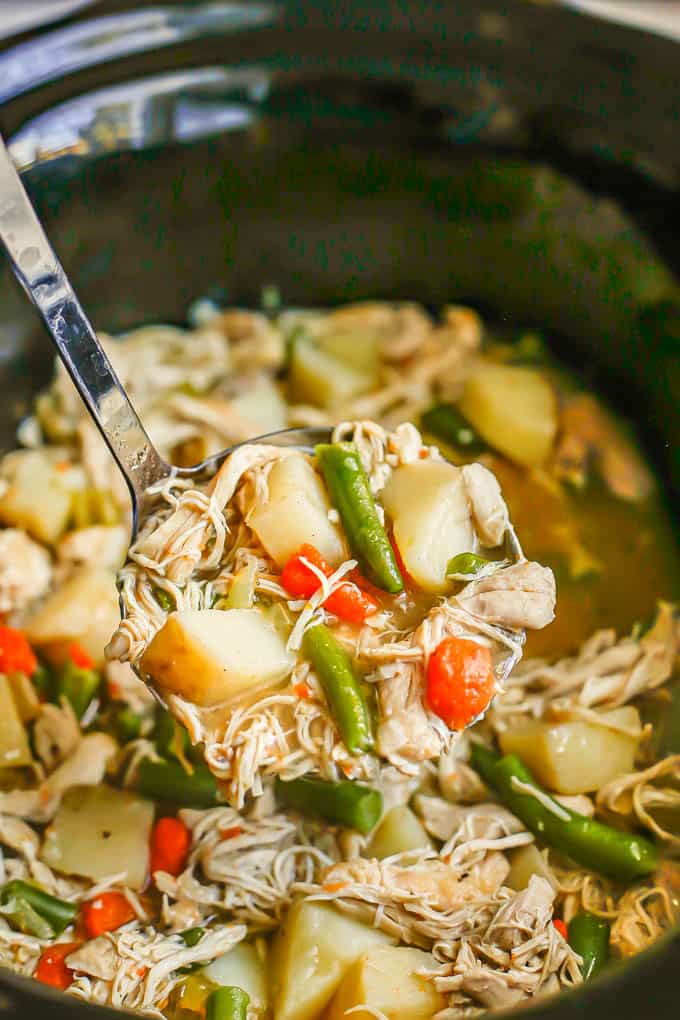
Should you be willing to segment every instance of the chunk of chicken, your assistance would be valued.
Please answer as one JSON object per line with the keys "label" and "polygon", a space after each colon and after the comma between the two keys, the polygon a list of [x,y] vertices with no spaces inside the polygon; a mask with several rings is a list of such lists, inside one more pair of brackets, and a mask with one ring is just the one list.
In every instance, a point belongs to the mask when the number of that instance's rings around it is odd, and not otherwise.
{"label": "chunk of chicken", "polygon": [[[264,445],[241,446],[225,460],[209,484],[200,503],[196,504],[196,492],[189,490],[178,499],[177,508],[158,526],[144,532],[131,551],[131,557],[143,564],[150,564],[177,584],[186,582],[200,562],[204,549],[215,533],[213,506],[221,510],[231,498],[245,472],[295,453],[295,451]],[[209,558],[203,565],[208,566],[219,562],[225,540],[223,534],[220,541],[216,541]],[[207,511],[203,508],[207,497],[212,507]]]}
{"label": "chunk of chicken", "polygon": [[509,866],[502,853],[490,853],[483,866],[462,879],[449,864],[441,860],[429,860],[421,865],[401,867],[376,860],[358,858],[333,865],[323,874],[322,887],[336,891],[340,897],[361,895],[357,887],[370,887],[394,892],[402,898],[404,894],[426,903],[435,910],[446,911],[455,909],[465,904],[493,894],[500,888],[507,874]]}
{"label": "chunk of chicken", "polygon": [[112,981],[116,975],[120,962],[116,948],[106,936],[103,935],[88,941],[66,957],[67,966],[72,970],[97,978],[108,981]]}
{"label": "chunk of chicken", "polygon": [[0,612],[5,613],[23,609],[32,601],[46,593],[49,587],[52,573],[50,557],[45,549],[19,529],[7,528],[0,532]]}
{"label": "chunk of chicken", "polygon": [[633,502],[644,500],[651,492],[654,486],[653,478],[632,441],[613,417],[596,398],[588,394],[579,394],[569,401],[562,410],[560,420],[561,437],[555,455],[554,469],[557,476],[579,485],[585,484],[590,460],[594,463],[610,491],[621,499]]}
{"label": "chunk of chicken", "polygon": [[416,809],[420,815],[427,831],[443,842],[448,841],[456,831],[464,827],[467,839],[476,840],[486,840],[497,839],[524,831],[524,826],[508,811],[496,803],[486,803],[470,805],[453,804],[441,798],[421,794],[416,797]]}
{"label": "chunk of chicken", "polygon": [[532,876],[526,888],[520,891],[498,911],[486,935],[487,940],[510,952],[522,944],[528,930],[544,929],[551,922],[555,897],[555,891],[547,880],[539,876]]}
{"label": "chunk of chicken", "polygon": [[468,584],[456,598],[456,602],[469,613],[489,623],[512,629],[530,628],[541,629],[554,619],[556,592],[554,575],[550,569],[531,561],[523,561]]}
{"label": "chunk of chicken", "polygon": [[477,532],[483,544],[488,547],[498,546],[502,541],[509,524],[509,515],[507,506],[502,495],[500,486],[494,474],[481,464],[474,463],[461,468],[471,510]]}
{"label": "chunk of chicken", "polygon": [[40,838],[34,829],[18,818],[7,815],[0,815],[0,844],[7,847],[24,856],[34,857],[40,847]]}
{"label": "chunk of chicken", "polygon": [[104,777],[109,762],[118,749],[115,741],[105,733],[93,733],[84,736],[72,754],[46,779],[36,788],[28,790],[17,789],[9,792],[0,792],[0,812],[44,824],[52,819],[67,789],[77,785],[96,786]]}
{"label": "chunk of chicken", "polygon": [[57,557],[60,562],[71,565],[97,565],[113,569],[120,567],[124,561],[128,543],[128,529],[123,525],[105,526],[101,524],[68,532],[60,541],[57,547]]}
{"label": "chunk of chicken", "polygon": [[34,725],[33,734],[33,741],[36,753],[48,770],[52,769],[71,754],[81,739],[81,730],[73,709],[67,699],[63,699],[63,703],[59,705],[44,703],[40,705],[39,713]]}
{"label": "chunk of chicken", "polygon": [[381,720],[378,731],[378,746],[380,754],[397,765],[402,764],[404,759],[414,762],[432,759],[442,751],[444,737],[433,726],[423,703],[421,672],[417,664],[399,661],[381,666],[380,671],[383,681],[379,686]]}
{"label": "chunk of chicken", "polygon": [[465,970],[460,987],[461,991],[489,1010],[506,1009],[518,1003],[524,996],[523,990],[510,986],[507,974],[478,964],[474,964]]}

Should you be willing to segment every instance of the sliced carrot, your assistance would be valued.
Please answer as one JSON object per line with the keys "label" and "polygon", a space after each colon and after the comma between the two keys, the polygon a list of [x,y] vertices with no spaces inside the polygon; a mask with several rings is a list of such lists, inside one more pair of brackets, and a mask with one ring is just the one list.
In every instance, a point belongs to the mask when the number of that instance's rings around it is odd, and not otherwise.
{"label": "sliced carrot", "polygon": [[107,932],[116,930],[124,924],[135,918],[135,912],[127,899],[122,893],[115,891],[108,891],[100,894],[93,899],[85,902],[81,908],[81,915],[86,934],[90,938],[94,938]]}
{"label": "sliced carrot", "polygon": [[293,686],[293,691],[300,700],[306,700],[310,699],[312,695],[312,691],[308,685],[304,682],[300,682]]}
{"label": "sliced carrot", "polygon": [[346,883],[342,882],[325,884],[324,883],[323,888],[324,892],[331,893],[335,893],[340,891],[346,887]]}
{"label": "sliced carrot", "polygon": [[566,923],[562,920],[558,918],[554,918],[552,923],[555,928],[566,942],[568,938],[568,929]]}
{"label": "sliced carrot", "polygon": [[0,673],[6,674],[15,673],[23,673],[30,677],[38,668],[38,661],[25,636],[20,630],[6,626],[0,626]]}
{"label": "sliced carrot", "polygon": [[72,642],[69,646],[68,653],[71,660],[76,667],[86,670],[90,670],[94,669],[95,663],[93,659],[85,649],[77,642]]}
{"label": "sliced carrot", "polygon": [[[284,588],[292,595],[308,599],[320,589],[322,583],[319,577],[307,564],[311,564],[328,578],[334,572],[315,547],[305,543],[298,553],[289,559],[282,571],[281,582]],[[343,581],[323,603],[328,611],[348,622],[360,623],[379,608],[378,601],[352,581]]]}
{"label": "sliced carrot", "polygon": [[427,672],[427,701],[434,712],[453,730],[462,730],[487,708],[494,694],[495,686],[491,652],[487,647],[468,639],[453,637],[447,637],[440,642],[430,657]]}
{"label": "sliced carrot", "polygon": [[80,942],[72,943],[59,943],[44,949],[40,957],[33,975],[36,980],[57,989],[65,990],[70,986],[74,979],[73,971],[66,966],[65,958],[80,947]]}
{"label": "sliced carrot", "polygon": [[219,837],[221,841],[225,841],[235,837],[242,834],[243,830],[241,826],[236,825],[219,832]]}
{"label": "sliced carrot", "polygon": [[150,850],[150,869],[152,875],[157,871],[164,871],[175,876],[179,875],[184,869],[191,845],[191,832],[179,819],[171,817],[163,817],[158,820],[152,832]]}

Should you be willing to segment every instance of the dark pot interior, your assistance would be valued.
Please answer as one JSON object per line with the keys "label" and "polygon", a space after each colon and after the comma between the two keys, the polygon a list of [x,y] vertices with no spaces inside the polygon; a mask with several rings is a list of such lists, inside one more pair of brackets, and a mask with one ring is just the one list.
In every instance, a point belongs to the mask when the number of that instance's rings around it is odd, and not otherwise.
{"label": "dark pot interior", "polygon": [[[173,45],[158,43],[157,23],[124,21],[132,4],[102,3],[95,12],[120,19],[101,25],[90,14],[0,52],[1,123],[60,256],[96,326],[114,332],[147,321],[181,321],[192,298],[208,292],[233,302],[257,303],[263,285],[277,284],[286,303],[329,303],[375,296],[411,298],[433,305],[464,299],[499,319],[548,328],[563,356],[600,385],[637,423],[671,493],[680,485],[677,441],[680,430],[680,290],[672,271],[679,268],[680,157],[676,127],[680,113],[679,47],[670,42],[534,4],[331,4],[237,5],[212,7],[168,5],[164,24],[174,26]],[[534,1007],[534,1015],[559,1020],[613,1008],[632,1020],[653,1009],[657,1020],[676,1017],[675,970],[680,959],[678,936],[579,994]],[[13,424],[51,372],[53,353],[4,264],[0,268],[0,386],[7,396],[0,407],[0,443],[11,445]],[[0,981],[0,996],[15,1004],[16,1016],[104,1014],[7,975]],[[35,61],[36,52],[60,55],[53,60]]]}

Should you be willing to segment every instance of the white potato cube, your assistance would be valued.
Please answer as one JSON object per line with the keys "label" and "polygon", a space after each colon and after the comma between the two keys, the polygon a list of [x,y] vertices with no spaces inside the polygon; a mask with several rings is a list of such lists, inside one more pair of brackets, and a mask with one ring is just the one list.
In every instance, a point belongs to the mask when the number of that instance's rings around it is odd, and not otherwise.
{"label": "white potato cube", "polygon": [[176,612],[171,614],[148,646],[141,660],[141,668],[164,695],[176,694],[199,706],[210,707],[275,684],[288,674],[293,667],[296,658],[287,651],[284,640],[265,614],[257,609],[232,609],[224,611],[213,609]]}
{"label": "white potato cube", "polygon": [[460,411],[491,446],[518,463],[530,467],[542,464],[551,451],[558,425],[557,403],[552,387],[543,374],[529,367],[496,363],[482,359],[466,384],[459,405]]}
{"label": "white potato cube", "polygon": [[39,541],[54,543],[65,530],[71,509],[71,492],[63,477],[56,468],[53,460],[40,450],[14,452],[3,464],[3,473],[7,475],[8,486],[0,498],[0,521],[23,529]]}
{"label": "white potato cube", "polygon": [[92,658],[96,665],[101,665],[104,659],[103,650],[120,621],[119,601],[113,572],[97,566],[85,566],[74,572],[66,582],[47,597],[25,624],[25,631],[30,642],[40,648],[50,658],[57,660],[64,657],[66,646],[76,640]]}
{"label": "white potato cube", "polygon": [[397,805],[388,811],[381,820],[372,838],[367,850],[368,856],[382,859],[398,853],[420,849],[428,849],[432,847],[432,843],[420,820],[407,805]]}
{"label": "white potato cube", "polygon": [[376,331],[358,328],[352,329],[341,329],[336,326],[321,332],[316,338],[317,345],[327,353],[362,373],[369,379],[372,385],[376,383],[380,357],[379,352],[380,337]]}
{"label": "white potato cube", "polygon": [[0,717],[2,721],[0,728],[0,768],[7,767],[13,768],[31,764],[32,756],[27,733],[20,716],[18,708],[13,696],[9,680],[6,676],[0,674]]}
{"label": "white potato cube", "polygon": [[392,943],[387,935],[339,913],[327,904],[310,901],[298,901],[291,908],[274,940],[271,965],[272,994],[274,1020],[316,1020],[330,1001],[348,968],[370,947]]}
{"label": "white potato cube", "polygon": [[557,893],[559,887],[559,883],[543,852],[533,842],[510,852],[510,870],[505,881],[506,886],[518,891],[526,888],[529,884],[531,877],[535,875],[545,878]]}
{"label": "white potato cube", "polygon": [[634,759],[641,732],[640,716],[633,706],[624,706],[602,714],[603,721],[626,727],[631,733],[618,732],[605,726],[578,721],[568,722],[531,721],[508,729],[498,736],[503,754],[516,753],[531,771],[538,782],[554,792],[565,794],[577,794],[593,792],[619,776],[633,771]]}
{"label": "white potato cube", "polygon": [[269,500],[250,513],[248,521],[268,553],[281,568],[306,542],[315,547],[332,567],[339,565],[345,557],[345,547],[340,529],[328,519],[330,503],[324,484],[308,459],[302,454],[294,454],[283,459],[274,465],[268,478]]}
{"label": "white potato cube", "polygon": [[287,419],[287,406],[279,390],[273,381],[266,376],[261,375],[238,396],[231,402],[233,410],[245,421],[252,425],[253,434],[264,434],[286,428]]}
{"label": "white potato cube", "polygon": [[125,872],[127,885],[138,890],[144,886],[148,872],[149,842],[154,816],[154,803],[129,792],[100,785],[76,787],[67,792],[52,822],[46,831],[41,856],[49,866],[60,873],[85,877],[97,882],[107,876]]}
{"label": "white potato cube", "polygon": [[475,537],[463,477],[459,468],[442,461],[426,460],[396,468],[382,492],[381,498],[386,511],[393,523],[394,537],[407,571],[419,586],[427,592],[443,593],[451,587],[446,575],[448,562],[457,554],[475,550]]}
{"label": "white potato cube", "polygon": [[307,404],[328,409],[338,407],[355,396],[371,388],[373,380],[371,375],[358,369],[345,360],[335,357],[306,338],[294,343],[291,357],[289,377],[290,395],[292,402]]}
{"label": "white potato cube", "polygon": [[444,996],[436,991],[433,982],[415,972],[434,968],[436,961],[428,954],[416,948],[385,946],[369,949],[347,972],[330,1006],[325,1020],[343,1020],[348,1014],[355,1020],[373,1020],[377,1016],[384,1016],[389,1020],[429,1020],[446,1005]]}
{"label": "white potato cube", "polygon": [[252,943],[243,942],[236,945],[232,950],[216,959],[203,969],[203,974],[219,986],[238,986],[250,996],[250,1008],[259,1014],[267,1012],[269,1000],[265,953]]}

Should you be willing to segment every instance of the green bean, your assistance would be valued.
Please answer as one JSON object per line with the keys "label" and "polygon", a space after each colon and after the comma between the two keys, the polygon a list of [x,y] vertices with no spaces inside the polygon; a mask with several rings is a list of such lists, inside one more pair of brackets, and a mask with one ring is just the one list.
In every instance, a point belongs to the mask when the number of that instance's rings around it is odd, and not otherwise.
{"label": "green bean", "polygon": [[175,611],[176,607],[175,601],[171,594],[164,589],[156,585],[153,589],[153,594],[156,601],[164,612],[171,613]]}
{"label": "green bean", "polygon": [[289,806],[305,814],[321,818],[333,824],[342,825],[355,829],[363,834],[369,833],[378,822],[382,813],[383,800],[380,791],[349,781],[343,781],[336,783],[310,778],[301,778],[286,782],[276,780],[276,793]]}
{"label": "green bean", "polygon": [[195,926],[179,933],[181,939],[182,939],[186,946],[190,948],[195,946],[201,939],[205,933],[205,929],[199,926]]}
{"label": "green bean", "polygon": [[43,696],[47,700],[51,700],[53,691],[53,675],[44,664],[40,663],[37,668],[31,676],[31,681],[38,694]]}
{"label": "green bean", "polygon": [[609,956],[610,924],[605,920],[582,910],[573,917],[568,926],[568,940],[571,947],[582,959],[581,971],[585,982],[596,975],[607,963]]}
{"label": "green bean", "polygon": [[2,916],[11,923],[14,928],[22,933],[44,939],[50,939],[55,937],[55,933],[51,925],[23,899],[19,897],[11,897],[4,906]]}
{"label": "green bean", "polygon": [[206,1001],[206,1020],[246,1020],[248,1006],[250,1002],[250,996],[238,986],[223,986],[212,991]]}
{"label": "green bean", "polygon": [[345,745],[351,753],[356,754],[372,749],[373,744],[371,718],[359,681],[353,669],[351,661],[331,632],[324,624],[318,624],[306,630],[303,641],[303,649],[313,666],[326,696],[332,715]]}
{"label": "green bean", "polygon": [[9,904],[12,900],[16,902],[23,901],[31,910],[48,924],[53,934],[61,934],[65,929],[76,917],[78,910],[76,905],[52,896],[36,886],[21,880],[12,880],[3,887],[0,899],[3,904]]}
{"label": "green bean", "polygon": [[143,720],[141,716],[129,708],[123,708],[115,714],[115,732],[120,742],[124,744],[136,739],[140,736],[142,728]]}
{"label": "green bean", "polygon": [[[627,881],[654,871],[658,864],[659,854],[654,844],[644,837],[618,830],[572,811],[555,801],[537,785],[530,772],[515,754],[501,758],[480,744],[473,744],[471,762],[488,785],[493,788],[504,804],[537,836],[541,838],[550,846],[564,853],[583,866],[617,880]],[[516,788],[517,782],[531,786],[539,792],[541,800]]]}
{"label": "green bean", "polygon": [[425,411],[421,418],[422,427],[434,436],[471,454],[481,453],[485,448],[485,443],[473,427],[453,404],[437,404]]}
{"label": "green bean", "polygon": [[63,666],[55,678],[54,694],[56,701],[65,696],[70,703],[77,718],[81,718],[100,686],[100,676],[97,671],[78,667],[69,659]]}
{"label": "green bean", "polygon": [[188,773],[179,762],[166,760],[156,761],[146,758],[140,762],[137,773],[136,788],[139,793],[151,799],[173,803],[184,807],[203,808],[212,807],[221,801],[215,778],[205,765],[198,764],[194,766],[192,775]]}
{"label": "green bean", "polygon": [[331,497],[331,501],[338,511],[351,549],[370,580],[385,591],[395,594],[403,591],[403,582],[394,551],[379,517],[373,496],[355,444],[344,442],[333,444],[324,444],[317,446],[315,451]]}
{"label": "green bean", "polygon": [[170,712],[160,708],[157,716],[154,731],[154,740],[159,752],[163,757],[176,759],[180,760],[189,756],[191,749],[191,742],[187,731],[175,718]]}
{"label": "green bean", "polygon": [[456,575],[473,575],[477,573],[490,562],[485,558],[469,552],[456,554],[449,562],[446,570],[447,576]]}

